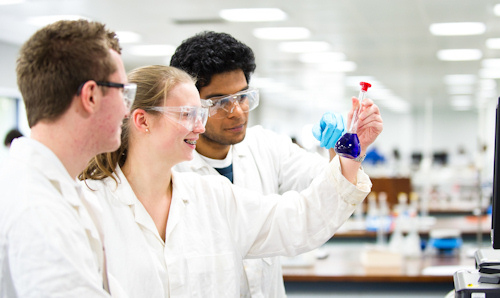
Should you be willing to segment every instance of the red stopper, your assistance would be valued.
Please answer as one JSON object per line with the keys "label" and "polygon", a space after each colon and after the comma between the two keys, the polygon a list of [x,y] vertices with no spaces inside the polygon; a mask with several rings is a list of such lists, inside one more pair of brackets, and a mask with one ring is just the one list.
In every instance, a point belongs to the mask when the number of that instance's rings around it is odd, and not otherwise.
{"label": "red stopper", "polygon": [[364,92],[366,92],[367,91],[370,86],[371,88],[371,84],[367,82],[360,82],[361,87],[362,86],[361,90]]}

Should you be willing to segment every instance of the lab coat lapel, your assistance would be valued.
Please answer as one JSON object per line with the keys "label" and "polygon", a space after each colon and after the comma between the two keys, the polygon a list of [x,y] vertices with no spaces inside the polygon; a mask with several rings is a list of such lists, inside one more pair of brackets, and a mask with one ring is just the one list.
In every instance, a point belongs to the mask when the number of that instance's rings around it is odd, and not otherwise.
{"label": "lab coat lapel", "polygon": [[103,273],[103,286],[109,292],[106,269],[104,251],[102,243],[103,235],[100,229],[101,225],[99,207],[87,201],[81,190],[81,186],[77,184],[75,178],[71,177],[62,163],[52,151],[42,144],[34,140],[26,138],[19,139],[21,140],[16,140],[17,144],[13,144],[14,148],[12,151],[13,157],[21,159],[25,162],[33,167],[49,180],[54,188],[61,194],[61,198],[74,208],[78,215],[78,220],[85,230],[92,250],[95,254],[98,263]]}
{"label": "lab coat lapel", "polygon": [[172,200],[171,202],[166,231],[166,235],[165,237],[166,241],[170,236],[175,228],[184,216],[185,211],[190,202],[188,195],[179,188],[176,187],[176,174],[173,170],[172,175]]}
{"label": "lab coat lapel", "polygon": [[54,153],[44,145],[32,139],[22,138],[15,142],[11,151],[13,157],[24,160],[25,163],[29,164],[47,178],[53,186],[61,195],[62,199],[69,203],[78,213],[82,224],[88,232],[89,235],[100,242],[100,238],[96,229],[96,225],[89,216],[88,212],[92,212],[91,208],[87,212],[80,210],[84,207],[83,203],[84,197],[79,191],[80,187],[73,178],[69,174],[64,166]]}
{"label": "lab coat lapel", "polygon": [[[141,225],[155,235],[161,241],[163,241],[159,235],[153,220],[149,214],[141,203],[136,196],[127,179],[119,167],[117,167],[115,171],[119,179],[119,183],[115,190],[113,194],[118,201],[125,205],[129,206],[137,224]],[[114,180],[107,178],[106,184],[112,183],[115,184]]]}
{"label": "lab coat lapel", "polygon": [[262,177],[262,176],[258,169],[255,161],[249,148],[244,139],[244,141],[240,143],[233,146],[233,177],[234,184],[240,186],[257,191],[263,192],[262,188],[262,184],[260,179],[248,179],[248,177]]}
{"label": "lab coat lapel", "polygon": [[102,223],[100,217],[103,215],[96,213],[94,208],[99,208],[86,200],[80,189],[76,189],[68,187],[63,184],[62,187],[62,192],[63,196],[68,197],[79,197],[81,201],[71,200],[69,201],[75,209],[79,212],[79,215],[82,220],[82,224],[88,232],[89,235],[100,242],[102,238],[102,233],[99,228]]}
{"label": "lab coat lapel", "polygon": [[[87,216],[83,216],[88,224],[85,224],[86,230],[89,231],[92,238],[91,241],[91,245],[97,253],[98,260],[102,267],[103,279],[103,285],[105,290],[109,293],[109,284],[107,272],[107,267],[106,260],[105,249],[103,245],[104,241],[103,225],[102,218],[103,214],[102,210],[100,206],[97,202],[97,198],[91,194],[87,194],[88,198],[84,195],[80,185],[77,185],[76,191],[81,199],[82,204],[83,204],[88,212],[81,212]],[[90,227],[91,223],[90,222],[94,223],[95,229]],[[96,236],[96,229],[98,234]]]}
{"label": "lab coat lapel", "polygon": [[193,160],[184,162],[179,164],[179,167],[184,169],[183,172],[187,171],[186,169],[190,169],[189,170],[189,171],[207,175],[205,174],[218,175],[220,174],[204,160],[198,152],[194,151],[194,153]]}

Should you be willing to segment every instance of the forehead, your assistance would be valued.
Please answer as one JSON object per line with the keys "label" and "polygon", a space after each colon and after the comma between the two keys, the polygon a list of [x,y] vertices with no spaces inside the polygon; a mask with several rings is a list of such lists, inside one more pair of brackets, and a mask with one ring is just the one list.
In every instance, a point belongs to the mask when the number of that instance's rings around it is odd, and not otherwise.
{"label": "forehead", "polygon": [[168,92],[166,100],[166,106],[182,106],[186,105],[191,106],[201,106],[200,97],[198,91],[195,86],[193,82],[181,82],[177,84]]}
{"label": "forehead", "polygon": [[248,87],[248,83],[247,82],[244,74],[241,69],[231,71],[222,73],[214,75],[211,80],[210,84],[204,87],[200,88],[200,97],[205,99],[217,96],[225,95],[229,95],[240,91]]}

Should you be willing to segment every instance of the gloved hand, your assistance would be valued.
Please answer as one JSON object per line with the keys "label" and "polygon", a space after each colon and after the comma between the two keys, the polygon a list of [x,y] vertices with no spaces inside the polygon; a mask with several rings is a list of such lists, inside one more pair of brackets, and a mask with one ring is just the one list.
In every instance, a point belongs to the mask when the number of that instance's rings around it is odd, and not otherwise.
{"label": "gloved hand", "polygon": [[346,126],[344,118],[341,114],[330,112],[326,112],[322,117],[320,121],[313,126],[312,131],[315,138],[320,142],[320,146],[327,149],[330,149],[334,147],[338,139],[342,136],[346,129]]}

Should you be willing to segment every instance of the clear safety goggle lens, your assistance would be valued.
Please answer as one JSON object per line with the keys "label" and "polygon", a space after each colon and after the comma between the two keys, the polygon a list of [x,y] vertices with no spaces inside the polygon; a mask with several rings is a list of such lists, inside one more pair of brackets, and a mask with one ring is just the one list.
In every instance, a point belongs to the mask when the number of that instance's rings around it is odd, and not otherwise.
{"label": "clear safety goggle lens", "polygon": [[160,112],[164,114],[168,118],[178,123],[187,129],[187,130],[192,131],[196,126],[201,125],[205,127],[208,117],[208,108],[203,107],[183,106],[178,107],[154,107],[147,109]]}
{"label": "clear safety goggle lens", "polygon": [[228,96],[215,97],[208,99],[201,99],[202,103],[204,106],[209,108],[209,116],[216,118],[225,118],[228,114],[232,113],[237,104],[243,112],[247,113],[252,110],[256,108],[259,104],[259,93],[258,89],[251,88]]}
{"label": "clear safety goggle lens", "polygon": [[[124,102],[127,108],[130,110],[135,99],[137,89],[137,85],[134,83],[129,83],[125,84],[112,82],[102,81],[95,81],[98,86],[100,86],[112,88],[120,88],[122,92]],[[84,84],[89,81],[86,81],[79,86],[77,90],[77,95],[80,95]]]}
{"label": "clear safety goggle lens", "polygon": [[124,100],[127,107],[128,108],[130,109],[135,99],[137,89],[137,85],[134,83],[124,84],[123,92]]}

